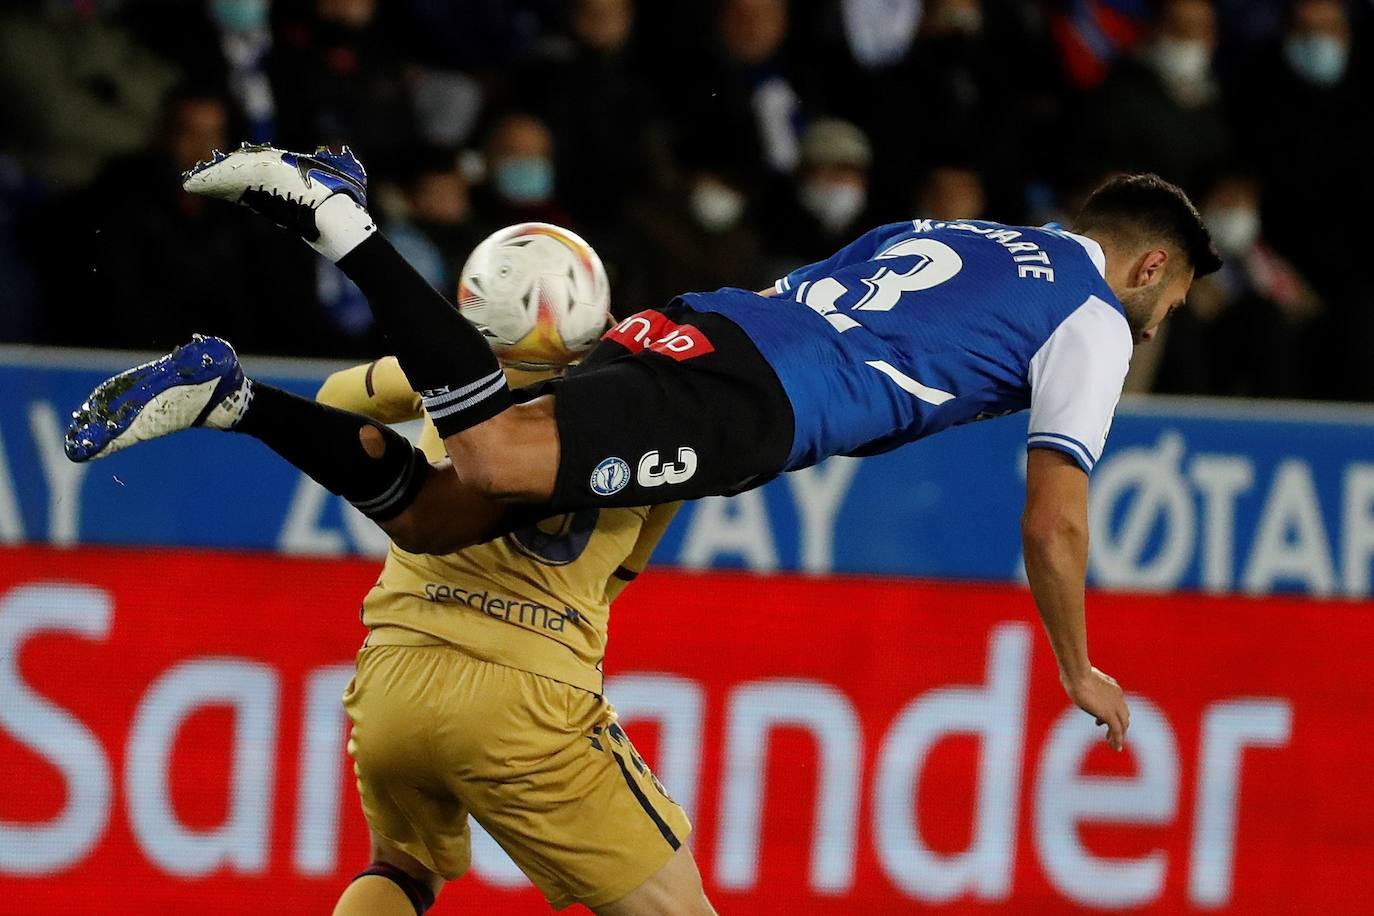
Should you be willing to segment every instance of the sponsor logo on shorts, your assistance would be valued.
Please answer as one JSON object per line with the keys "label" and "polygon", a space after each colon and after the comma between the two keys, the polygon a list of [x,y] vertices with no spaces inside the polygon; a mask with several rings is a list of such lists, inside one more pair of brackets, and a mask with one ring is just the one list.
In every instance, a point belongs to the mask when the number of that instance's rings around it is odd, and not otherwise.
{"label": "sponsor logo on shorts", "polygon": [[432,602],[462,605],[505,621],[533,628],[540,628],[555,632],[562,632],[569,621],[575,623],[580,620],[580,614],[574,609],[565,607],[562,612],[543,604],[518,597],[494,595],[487,591],[472,591],[443,583],[426,583],[425,596]]}
{"label": "sponsor logo on shorts", "polygon": [[682,484],[694,476],[698,464],[697,455],[692,447],[679,447],[676,461],[662,461],[658,450],[653,450],[644,454],[639,461],[637,480],[642,487],[654,487],[666,484]]}
{"label": "sponsor logo on shorts", "polygon": [[603,339],[613,340],[636,354],[647,350],[681,361],[714,352],[714,347],[704,333],[693,325],[675,323],[656,310],[646,310],[623,320],[604,334]]}
{"label": "sponsor logo on shorts", "polygon": [[609,457],[602,460],[593,470],[590,480],[590,488],[595,494],[608,497],[620,492],[631,482],[631,472],[628,463],[617,457]]}

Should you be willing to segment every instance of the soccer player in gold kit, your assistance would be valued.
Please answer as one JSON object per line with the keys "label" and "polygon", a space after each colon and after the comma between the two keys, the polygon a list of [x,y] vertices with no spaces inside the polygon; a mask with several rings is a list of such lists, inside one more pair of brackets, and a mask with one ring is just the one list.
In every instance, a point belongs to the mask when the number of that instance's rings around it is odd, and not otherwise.
{"label": "soccer player in gold kit", "polygon": [[[691,824],[633,749],[602,692],[609,604],[642,568],[678,506],[579,511],[446,556],[416,555],[392,546],[379,579],[363,603],[363,621],[370,630],[343,701],[353,724],[349,746],[372,839],[373,863],[348,886],[335,909],[337,916],[422,913],[444,882],[462,876],[470,864],[469,813],[498,841],[556,909],[579,901],[600,914],[711,913],[685,839]],[[390,425],[423,417],[422,404],[393,357],[332,374],[316,396],[319,401]],[[445,462],[443,443],[426,418],[419,448],[433,461]],[[505,369],[512,386],[530,384],[550,375]]]}
{"label": "soccer player in gold kit", "polygon": [[[370,630],[344,701],[353,725],[349,748],[371,834],[374,862],[346,888],[335,912],[340,915],[424,912],[443,883],[463,875],[470,863],[469,814],[482,824],[557,909],[578,901],[604,914],[711,913],[691,853],[682,845],[691,825],[634,750],[602,693],[609,604],[644,565],[678,506],[669,503],[651,508],[594,508],[509,526],[499,537],[446,556],[418,555],[392,545],[380,578],[363,603],[363,621]],[[512,360],[560,364],[589,349],[609,320],[604,274],[591,247],[559,227],[525,224],[495,234],[475,250],[463,272],[471,318],[503,341],[496,329],[524,328],[537,304],[535,329],[497,351]],[[385,425],[421,419],[424,423],[416,461],[448,463],[431,415],[394,357],[331,374],[316,397],[319,404],[369,421],[358,433],[363,448],[385,450]],[[559,374],[556,367],[533,372],[507,365],[504,381],[520,389]],[[373,514],[395,496],[385,492],[354,504]]]}

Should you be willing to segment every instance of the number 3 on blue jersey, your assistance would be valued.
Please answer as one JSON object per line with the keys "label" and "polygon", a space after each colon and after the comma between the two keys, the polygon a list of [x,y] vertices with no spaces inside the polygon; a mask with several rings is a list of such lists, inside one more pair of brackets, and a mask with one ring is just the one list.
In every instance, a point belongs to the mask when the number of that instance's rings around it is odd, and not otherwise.
{"label": "number 3 on blue jersey", "polygon": [[[866,291],[850,311],[887,312],[894,308],[904,294],[931,289],[954,278],[963,268],[962,258],[952,247],[936,239],[917,238],[903,241],[876,255],[874,260],[913,258],[915,262],[903,271],[881,266],[872,276],[859,279]],[[801,283],[796,292],[796,299],[821,315],[840,333],[862,326],[860,322],[838,310],[836,303],[851,290],[834,277],[828,277],[811,283]],[[938,405],[953,399],[954,394],[924,385],[881,359],[865,363],[885,375],[905,391],[925,402]]]}
{"label": "number 3 on blue jersey", "polygon": [[958,253],[948,245],[935,239],[919,238],[904,241],[877,255],[876,260],[915,257],[915,264],[901,273],[885,267],[879,269],[872,277],[861,280],[868,290],[853,310],[884,312],[889,311],[898,303],[902,294],[927,290],[950,280],[962,270],[963,262]]}
{"label": "number 3 on blue jersey", "polygon": [[[927,238],[916,238],[901,242],[875,256],[874,260],[915,258],[914,264],[901,272],[882,266],[870,277],[859,279],[867,291],[850,310],[861,311],[886,312],[896,306],[903,294],[927,290],[950,280],[962,270],[963,262],[959,254],[944,242]],[[802,283],[797,289],[795,298],[823,316],[841,332],[860,326],[859,322],[837,312],[836,302],[850,290],[832,276],[810,283]]]}

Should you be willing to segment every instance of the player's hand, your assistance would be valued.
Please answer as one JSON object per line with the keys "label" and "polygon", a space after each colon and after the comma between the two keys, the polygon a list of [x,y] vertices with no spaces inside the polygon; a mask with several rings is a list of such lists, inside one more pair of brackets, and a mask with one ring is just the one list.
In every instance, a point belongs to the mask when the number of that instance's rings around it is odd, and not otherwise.
{"label": "player's hand", "polygon": [[1081,709],[1094,717],[1096,725],[1108,727],[1107,740],[1114,751],[1121,751],[1129,725],[1130,715],[1123,691],[1115,679],[1095,668],[1090,668],[1087,674],[1073,679],[1061,675],[1061,682],[1071,700]]}

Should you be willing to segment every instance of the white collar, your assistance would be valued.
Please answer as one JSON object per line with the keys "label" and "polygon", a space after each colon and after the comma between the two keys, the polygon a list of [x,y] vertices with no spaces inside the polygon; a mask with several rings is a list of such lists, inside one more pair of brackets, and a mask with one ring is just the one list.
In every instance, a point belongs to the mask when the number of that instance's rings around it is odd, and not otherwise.
{"label": "white collar", "polygon": [[1059,230],[1066,236],[1080,244],[1087,252],[1092,262],[1104,279],[1106,268],[1105,254],[1100,244],[1091,238],[1063,230]]}

